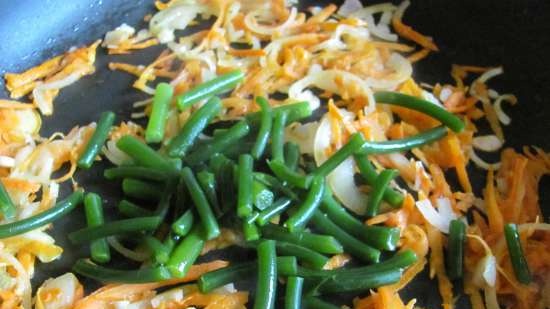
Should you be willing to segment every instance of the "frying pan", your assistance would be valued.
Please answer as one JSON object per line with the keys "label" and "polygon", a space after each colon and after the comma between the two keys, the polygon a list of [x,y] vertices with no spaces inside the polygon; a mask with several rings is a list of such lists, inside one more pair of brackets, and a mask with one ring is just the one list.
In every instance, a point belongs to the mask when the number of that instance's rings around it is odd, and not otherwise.
{"label": "frying pan", "polygon": [[[414,79],[429,83],[451,82],[449,73],[452,63],[488,66],[502,65],[506,73],[491,82],[498,91],[516,93],[520,103],[513,108],[503,107],[512,117],[512,125],[504,128],[507,145],[519,149],[524,145],[537,145],[546,150],[550,150],[550,103],[545,95],[550,81],[550,2],[543,0],[518,1],[476,0],[446,1],[438,0],[414,1],[405,16],[405,21],[421,32],[433,36],[441,51],[414,65]],[[16,1],[0,1],[0,74],[22,71],[66,50],[72,46],[88,44],[123,22],[138,28],[144,26],[143,15],[153,11],[153,1],[145,0],[20,0]],[[48,135],[56,131],[67,131],[75,125],[82,125],[98,119],[101,111],[109,109],[115,111],[121,120],[129,117],[132,102],[144,98],[141,94],[131,88],[133,77],[123,73],[112,72],[107,69],[107,62],[114,60],[142,64],[151,62],[161,49],[156,47],[127,56],[108,56],[102,49],[98,49],[97,72],[64,89],[56,100],[54,116],[43,118],[42,135]],[[82,212],[77,211],[55,223],[52,234],[65,251],[60,260],[38,266],[33,282],[35,287],[47,278],[67,272],[76,258],[86,256],[86,249],[71,246],[66,237],[67,232],[82,226],[84,219]],[[75,177],[86,189],[102,193],[106,200],[106,214],[114,213],[114,206],[119,199],[118,186],[103,182],[100,167],[88,171],[79,171]],[[421,274],[403,293],[405,299],[416,298],[419,306],[426,308],[441,308],[441,303],[435,281],[430,281],[426,274]],[[544,209],[544,217],[548,219],[550,182],[544,179],[541,185],[541,204]],[[223,258],[243,260],[249,254],[234,249],[223,253]],[[460,292],[456,308],[469,308],[469,301]],[[344,295],[332,299],[338,304],[351,304],[351,298]],[[330,1],[301,1],[301,6],[322,5]],[[481,178],[473,178],[473,184],[479,191],[483,183]],[[84,280],[84,284],[89,290],[98,286],[93,282]],[[0,97],[7,97],[2,80],[0,80]],[[454,291],[462,291],[459,283]],[[207,259],[220,257],[210,255]],[[371,4],[381,1],[367,1]]]}

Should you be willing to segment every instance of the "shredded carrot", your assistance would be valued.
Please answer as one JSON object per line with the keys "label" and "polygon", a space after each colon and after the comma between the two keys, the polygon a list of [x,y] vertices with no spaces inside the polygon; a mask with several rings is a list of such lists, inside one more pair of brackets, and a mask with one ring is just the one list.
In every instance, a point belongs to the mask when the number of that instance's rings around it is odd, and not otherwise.
{"label": "shredded carrot", "polygon": [[445,108],[452,112],[455,112],[461,108],[465,99],[465,95],[464,92],[459,90],[460,91],[454,91],[444,102],[444,104]]}
{"label": "shredded carrot", "polygon": [[456,134],[450,133],[447,137],[442,140],[443,145],[446,152],[454,166],[460,183],[465,192],[472,192],[472,187],[466,169],[466,165],[467,163],[461,148],[459,139]]}
{"label": "shredded carrot", "polygon": [[464,90],[465,88],[464,84],[464,80],[468,75],[468,73],[475,73],[480,74],[485,72],[490,69],[492,68],[490,67],[470,66],[453,64],[452,67],[451,71],[451,75],[455,81],[457,89]]}
{"label": "shredded carrot", "polygon": [[396,32],[402,37],[410,40],[414,42],[431,51],[439,51],[437,46],[432,39],[425,36],[416,31],[409,26],[404,24],[402,21],[403,13],[404,15],[404,9],[403,11],[399,11],[395,13],[392,19],[392,24]]}
{"label": "shredded carrot", "polygon": [[244,292],[239,292],[228,294],[202,294],[198,292],[192,292],[187,294],[182,301],[177,303],[177,306],[171,308],[177,308],[202,307],[206,309],[243,309],[248,300],[248,293]]}
{"label": "shredded carrot", "polygon": [[[32,68],[20,74],[8,73],[5,74],[6,85],[7,89],[11,92],[16,91],[16,89],[22,87],[27,84],[31,83],[36,80],[44,78],[49,75],[54,73],[58,68],[63,58],[63,54],[46,61],[40,65]],[[12,96],[12,98],[18,98],[13,96]]]}
{"label": "shredded carrot", "polygon": [[150,64],[143,70],[138,79],[134,82],[133,87],[134,87],[145,92],[152,92],[152,89],[147,86],[146,83],[147,81],[154,80],[154,76],[155,68],[157,65],[161,64],[166,61],[170,61],[176,57],[176,53],[165,53],[163,52],[155,61]]}
{"label": "shredded carrot", "polygon": [[[346,137],[356,132],[357,132],[351,121],[345,121],[344,117],[336,105],[335,105],[333,100],[331,99],[328,104],[328,111],[329,111],[332,134],[333,144],[337,149],[341,147]],[[341,126],[343,126],[346,130],[345,134],[342,133]]]}
{"label": "shredded carrot", "polygon": [[482,105],[485,116],[490,125],[491,128],[497,137],[502,141],[504,141],[504,135],[502,127],[499,120],[498,119],[496,112],[492,104],[487,100],[482,100]]}
{"label": "shredded carrot", "polygon": [[402,308],[404,309],[404,305],[400,298],[398,292],[388,287],[381,287],[377,289],[380,296],[380,297],[382,308],[392,308],[398,309]]}
{"label": "shredded carrot", "polygon": [[475,120],[479,120],[480,119],[485,115],[483,111],[481,109],[474,107],[469,110],[468,111],[466,115],[469,119]]}
{"label": "shredded carrot", "polygon": [[98,40],[89,46],[85,46],[66,53],[46,61],[38,66],[19,74],[10,73],[6,73],[5,77],[6,81],[6,86],[10,92],[11,98],[18,98],[32,92],[33,104],[38,107],[43,114],[47,115],[51,115],[53,110],[53,101],[59,92],[59,88],[40,88],[46,86],[50,83],[64,80],[69,83],[86,75],[92,74],[95,70],[94,64],[97,46],[102,42]]}
{"label": "shredded carrot", "polygon": [[[425,114],[402,107],[392,106],[392,110],[404,121],[422,130],[429,129],[437,125],[439,122],[430,117]],[[422,97],[422,89],[416,83],[413,79],[408,79],[399,87],[399,91],[406,94],[418,97]]]}
{"label": "shredded carrot", "polygon": [[418,225],[414,224],[410,224],[404,229],[401,241],[401,247],[404,249],[410,249],[414,251],[419,258],[424,257],[428,254],[429,246],[429,240],[427,235],[425,231]]}
{"label": "shredded carrot", "polygon": [[[502,171],[507,172],[506,179],[508,183],[508,194],[503,198],[499,204],[503,208],[502,212],[505,222],[517,222],[522,208],[522,202],[525,192],[525,171],[528,161],[525,157],[517,155],[510,150],[505,150],[503,153],[503,167]],[[506,159],[511,158],[511,168],[508,172],[504,169],[508,166]]]}
{"label": "shredded carrot", "polygon": [[389,285],[388,287],[397,291],[401,290],[403,288],[409,284],[420,272],[422,272],[427,263],[427,261],[425,257],[421,257],[403,273],[403,275],[400,280],[400,281],[392,285]]}
{"label": "shredded carrot", "polygon": [[238,49],[230,48],[228,51],[229,54],[234,56],[241,57],[260,57],[265,55],[265,51],[262,49]]}
{"label": "shredded carrot", "polygon": [[336,149],[341,148],[343,143],[342,139],[342,135],[340,123],[342,119],[337,107],[334,104],[333,100],[330,100],[328,104],[329,117],[331,128],[331,134],[332,146]]}
{"label": "shredded carrot", "polygon": [[39,189],[40,191],[40,184],[38,183],[23,179],[10,178],[6,177],[5,178],[1,178],[0,180],[5,187],[6,189],[11,190],[22,192],[28,192],[29,194],[38,192]]}
{"label": "shredded carrot", "polygon": [[116,141],[125,135],[131,135],[138,138],[142,139],[142,138],[144,131],[142,127],[130,121],[128,122],[121,122],[118,126],[114,126],[111,130],[109,135],[109,139],[115,141]]}
{"label": "shredded carrot", "polygon": [[475,210],[472,213],[473,221],[480,233],[480,235],[488,235],[489,233],[489,227],[485,219],[480,213],[479,211]]}
{"label": "shredded carrot", "polygon": [[[127,63],[113,62],[109,62],[108,66],[110,70],[120,70],[139,77],[143,72],[145,68],[142,66],[132,65]],[[153,76],[147,78],[149,78],[149,80],[153,80]]]}
{"label": "shredded carrot", "polygon": [[436,228],[428,224],[426,227],[431,251],[430,260],[430,277],[437,275],[439,289],[443,302],[443,309],[450,309],[454,308],[454,302],[452,290],[453,286],[446,274],[443,256],[442,235]]}
{"label": "shredded carrot", "polygon": [[498,202],[500,208],[505,222],[515,222],[519,223],[532,222],[541,216],[541,210],[539,204],[538,184],[542,176],[550,172],[546,160],[546,156],[543,152],[539,150],[539,156],[534,157],[532,154],[528,157],[517,153],[511,149],[504,149],[501,154],[501,166],[496,176],[497,182],[501,184],[498,188],[500,195]]}
{"label": "shredded carrot", "polygon": [[494,173],[492,169],[489,169],[487,176],[486,185],[484,193],[485,206],[487,211],[487,215],[491,232],[497,234],[503,232],[503,216],[497,204],[497,197],[496,192],[494,186]]}
{"label": "shredded carrot", "polygon": [[419,61],[425,58],[429,55],[432,50],[428,49],[429,48],[425,48],[407,57],[408,60],[412,63],[418,62]]}
{"label": "shredded carrot", "polygon": [[474,284],[472,283],[465,283],[464,286],[464,290],[465,294],[469,295],[472,308],[473,309],[485,309],[485,307],[484,302],[478,289],[476,289]]}
{"label": "shredded carrot", "polygon": [[321,11],[314,15],[309,18],[306,22],[306,24],[312,24],[321,23],[328,19],[338,8],[337,6],[333,4],[329,4],[328,6],[324,7]]}
{"label": "shredded carrot", "polygon": [[384,48],[401,52],[411,52],[415,49],[413,48],[415,47],[404,44],[391,42],[377,41],[373,41],[375,42],[369,42],[374,46],[380,48]]}
{"label": "shredded carrot", "polygon": [[153,46],[158,45],[159,43],[158,39],[154,38],[149,39],[139,42],[134,38],[129,38],[122,42],[114,48],[108,47],[108,54],[127,54],[131,52],[131,51],[143,49]]}
{"label": "shredded carrot", "polygon": [[363,298],[358,298],[354,299],[354,309],[373,309],[379,302],[379,295],[373,291],[370,291],[371,295],[368,296]]}

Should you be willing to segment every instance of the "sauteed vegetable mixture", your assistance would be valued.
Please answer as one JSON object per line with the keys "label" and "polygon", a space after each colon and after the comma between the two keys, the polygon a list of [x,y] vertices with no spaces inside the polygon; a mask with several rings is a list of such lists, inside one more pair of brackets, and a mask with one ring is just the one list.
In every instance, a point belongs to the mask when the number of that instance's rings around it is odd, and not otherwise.
{"label": "sauteed vegetable mixture", "polygon": [[[502,127],[512,124],[502,105],[516,105],[516,96],[491,88],[491,80],[504,72],[502,68],[452,65],[453,83],[426,84],[412,78],[413,64],[439,49],[435,40],[414,30],[402,20],[410,1],[364,6],[357,0],[299,11],[294,0],[174,0],[155,3],[157,11],[144,17],[149,26],[138,30],[124,23],[88,46],[74,48],[22,73],[7,73],[4,77],[12,100],[0,100],[0,308],[339,308],[344,305],[355,308],[415,308],[416,299],[402,299],[399,292],[426,268],[436,281],[444,308],[453,308],[457,297],[466,294],[473,308],[548,308],[550,304],[550,225],[544,223],[538,199],[538,180],[550,171],[550,154],[539,148],[527,145],[521,152],[506,147]],[[48,137],[40,136],[41,117],[55,116],[55,99],[61,90],[83,78],[94,78],[96,51],[101,48],[116,56],[154,46],[165,48],[152,63],[137,65],[121,62],[108,63],[112,74],[135,74],[134,90],[147,94],[148,99],[134,103],[132,115],[118,115],[106,110],[95,123],[77,125],[69,132],[58,132]],[[89,247],[89,256],[77,261],[69,272],[30,287],[37,260],[44,264],[60,258],[64,251],[48,233],[58,219],[72,212],[85,213],[86,221],[72,223],[68,237],[73,247]],[[113,216],[106,216],[100,192],[90,192],[78,178],[78,170],[104,168],[105,186],[119,186],[123,193]],[[247,258],[240,261],[212,260],[207,253],[238,245]],[[473,188],[469,178],[474,172],[486,175],[485,188]],[[86,276],[104,286],[92,293],[78,281]],[[354,294],[353,303],[334,303],[334,294]],[[253,279],[256,287],[248,291],[241,288],[240,281]],[[487,163],[485,153],[500,153],[500,160]],[[59,196],[61,185],[73,188],[68,196]],[[200,23],[210,24],[209,28],[194,27]],[[488,122],[490,130],[477,129]]]}

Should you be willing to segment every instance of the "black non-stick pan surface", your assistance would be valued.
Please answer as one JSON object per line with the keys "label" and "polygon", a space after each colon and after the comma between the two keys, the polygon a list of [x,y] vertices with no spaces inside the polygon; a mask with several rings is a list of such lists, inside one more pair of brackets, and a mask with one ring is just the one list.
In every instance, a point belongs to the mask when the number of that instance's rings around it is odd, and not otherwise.
{"label": "black non-stick pan surface", "polygon": [[[452,63],[488,66],[502,65],[506,73],[490,83],[502,93],[511,92],[518,96],[519,104],[513,108],[503,107],[513,118],[511,126],[505,128],[506,144],[517,149],[524,145],[537,145],[548,151],[550,147],[550,102],[548,95],[550,78],[550,2],[543,0],[518,1],[468,0],[454,1],[432,0],[415,0],[405,15],[405,21],[421,32],[433,36],[441,51],[414,65],[414,79],[431,83],[439,81],[450,82],[449,72]],[[89,44],[123,22],[138,28],[144,25],[143,16],[154,11],[153,0],[22,0],[14,1],[0,0],[0,74],[23,71],[74,46]],[[147,64],[158,55],[159,49],[152,48],[129,56],[108,56],[103,49],[98,49],[97,72],[64,89],[55,101],[54,116],[44,118],[42,135],[48,135],[56,131],[67,131],[75,125],[82,125],[97,120],[102,110],[114,110],[120,119],[128,119],[131,109],[131,103],[144,97],[130,86],[134,78],[125,73],[108,71],[107,66],[108,61],[126,61],[138,64]],[[52,233],[56,240],[65,250],[61,259],[47,264],[39,264],[33,282],[35,287],[48,277],[59,275],[69,270],[75,258],[87,255],[86,248],[71,246],[66,238],[67,233],[83,226],[84,218],[81,211],[74,211],[71,215],[55,223]],[[119,184],[107,183],[102,179],[100,167],[88,171],[77,171],[76,178],[87,190],[101,192],[106,200],[106,212],[114,213],[114,206],[119,198]],[[403,293],[405,299],[417,298],[419,306],[426,308],[441,308],[436,282],[430,281],[425,274],[416,279]],[[550,182],[544,179],[541,185],[541,201],[548,221],[548,211]],[[222,257],[242,260],[254,255],[242,250],[231,250]],[[470,308],[467,298],[459,293],[457,308]],[[336,304],[351,304],[351,299],[343,295],[333,299]],[[303,7],[326,4],[328,1],[300,1]],[[82,279],[88,290],[97,287],[95,283]],[[0,80],[0,97],[8,97]],[[473,181],[478,189],[482,187],[482,177]],[[363,1],[370,4],[375,1]]]}

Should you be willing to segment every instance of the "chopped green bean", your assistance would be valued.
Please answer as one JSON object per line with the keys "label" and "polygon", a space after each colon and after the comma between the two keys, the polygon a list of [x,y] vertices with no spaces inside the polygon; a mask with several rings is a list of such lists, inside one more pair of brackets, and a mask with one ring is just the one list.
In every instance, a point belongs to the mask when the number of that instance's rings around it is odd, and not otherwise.
{"label": "chopped green bean", "polygon": [[[354,158],[361,175],[365,180],[368,184],[373,185],[375,182],[378,175],[374,167],[366,155],[355,154]],[[399,207],[402,205],[404,198],[402,194],[396,191],[389,187],[387,187],[385,191],[383,196],[384,200],[394,207]]]}
{"label": "chopped green bean", "polygon": [[173,277],[181,278],[185,276],[200,254],[204,246],[205,242],[201,229],[197,224],[191,231],[174,249],[166,265]]}
{"label": "chopped green bean", "polygon": [[94,131],[86,146],[86,147],[80,156],[78,162],[78,167],[85,169],[89,169],[92,165],[103,145],[107,139],[110,131],[115,119],[115,113],[108,111],[102,113]]}
{"label": "chopped green bean", "polygon": [[122,187],[124,194],[130,197],[139,199],[156,201],[162,197],[163,192],[163,188],[159,184],[142,181],[137,179],[129,178],[125,178],[122,183]]}
{"label": "chopped green bean", "polygon": [[172,224],[171,228],[173,232],[177,235],[182,236],[184,236],[188,234],[193,226],[194,222],[194,217],[193,212],[189,209],[188,209],[175,221]]}
{"label": "chopped green bean", "polygon": [[200,133],[201,133],[212,120],[212,119],[218,115],[221,110],[222,106],[221,100],[216,97],[212,97],[209,101],[192,114],[177,135],[173,138],[168,146],[167,152],[170,157],[183,157],[195,142]]}
{"label": "chopped green bean", "polygon": [[372,187],[372,191],[369,193],[369,197],[367,206],[365,214],[370,217],[375,217],[378,213],[379,209],[382,198],[385,191],[388,187],[391,181],[397,176],[398,172],[392,169],[387,169],[382,171],[376,180]]}
{"label": "chopped green bean", "polygon": [[262,227],[262,234],[264,238],[287,242],[299,245],[313,250],[320,253],[327,254],[338,254],[343,253],[343,247],[335,238],[331,236],[311,233],[303,231],[294,233],[290,233],[284,228],[270,224]]}
{"label": "chopped green bean", "polygon": [[324,279],[336,276],[342,277],[349,276],[355,276],[367,274],[374,274],[379,272],[397,269],[405,269],[409,267],[417,261],[417,257],[413,250],[408,249],[394,255],[390,258],[382,262],[366,266],[351,268],[339,268],[331,270],[319,269],[312,269],[299,267],[297,271],[297,275],[303,277],[307,280],[312,279]]}
{"label": "chopped green bean", "polygon": [[81,203],[83,199],[83,190],[77,190],[66,198],[47,210],[27,218],[18,221],[0,225],[0,239],[12,237],[43,226],[53,222],[67,214],[74,209],[77,205]]}
{"label": "chopped green bean", "polygon": [[273,161],[268,161],[268,165],[273,173],[278,177],[281,181],[286,182],[295,187],[303,189],[308,189],[313,179],[313,177],[309,175],[303,175],[291,169],[287,166],[281,161],[275,160],[271,160]]}
{"label": "chopped green bean", "polygon": [[[104,223],[104,218],[103,214],[102,201],[100,196],[94,193],[87,193],[84,199],[84,205],[86,217],[87,225],[91,227],[101,225]],[[109,245],[105,238],[95,239],[90,245],[91,257],[95,262],[101,263],[105,263],[109,261],[111,257],[110,252]]]}
{"label": "chopped green bean", "polygon": [[[221,286],[256,276],[258,272],[258,261],[250,261],[248,262],[234,264],[227,267],[218,269],[214,271],[201,275],[198,280],[198,284],[199,290],[203,293],[207,293]],[[276,257],[277,269],[278,274],[282,276],[296,276],[297,270],[296,257],[284,256],[282,257]]]}
{"label": "chopped green bean", "polygon": [[436,127],[410,137],[395,140],[379,142],[372,142],[366,141],[361,148],[356,152],[359,154],[384,154],[407,151],[428,144],[432,143],[442,138],[447,135],[447,128],[443,126]]}
{"label": "chopped green bean", "polygon": [[164,247],[168,250],[170,256],[173,251],[176,245],[180,239],[181,237],[171,232],[169,232],[163,242]]}
{"label": "chopped green bean", "polygon": [[110,180],[124,178],[133,178],[146,180],[159,181],[164,181],[171,177],[175,176],[177,174],[171,174],[164,171],[148,167],[136,166],[119,166],[112,168],[106,169],[104,172],[104,177]]}
{"label": "chopped green bean", "polygon": [[254,260],[254,262],[248,262],[237,264],[233,264],[227,267],[223,268],[201,275],[198,280],[198,284],[199,290],[203,293],[208,293],[213,290],[224,285],[255,276],[257,273],[257,264]]}
{"label": "chopped green bean", "polygon": [[303,299],[303,308],[306,309],[341,309],[341,307],[332,304],[324,301],[318,298],[312,296],[308,296]]}
{"label": "chopped green bean", "polygon": [[504,230],[508,251],[512,266],[513,270],[518,281],[524,284],[529,284],[532,280],[532,278],[527,261],[523,252],[518,230],[515,224],[510,223],[505,225]]}
{"label": "chopped green bean", "polygon": [[245,153],[250,153],[254,143],[245,139],[241,139],[240,141],[231,145],[230,145],[225,149],[224,149],[222,153],[229,158],[234,160],[238,159],[238,156]]}
{"label": "chopped green bean", "polygon": [[266,185],[259,181],[253,179],[252,190],[253,200],[253,204],[258,210],[262,211],[272,205],[274,200],[274,195],[272,191],[268,189]]}
{"label": "chopped green bean", "polygon": [[157,282],[170,279],[170,274],[166,268],[161,266],[152,268],[142,268],[134,270],[121,270],[108,268],[97,265],[87,260],[79,259],[72,268],[74,272],[86,277],[91,278],[106,283],[126,283],[131,284]]}
{"label": "chopped green bean", "polygon": [[463,274],[464,245],[465,238],[465,234],[466,226],[463,221],[456,219],[451,221],[449,228],[449,235],[447,257],[448,265],[448,272],[449,278],[453,280],[456,279],[462,278]]}
{"label": "chopped green bean", "polygon": [[245,120],[240,121],[234,125],[225,132],[216,136],[211,140],[202,145],[198,146],[196,150],[192,152],[185,158],[185,162],[193,166],[198,164],[204,161],[208,157],[215,153],[223,152],[230,146],[239,144],[239,141],[249,133],[249,127]]}
{"label": "chopped green bean", "polygon": [[324,192],[325,188],[325,182],[324,177],[315,177],[313,181],[310,189],[303,203],[299,207],[295,213],[293,213],[285,223],[285,226],[292,232],[303,229],[309,221],[319,206],[323,197]]}
{"label": "chopped green bean", "polygon": [[464,123],[456,116],[439,106],[428,101],[412,96],[395,92],[382,91],[374,93],[375,102],[395,105],[407,108],[421,112],[430,116],[433,118],[438,120],[452,130],[458,133],[464,129]]}
{"label": "chopped green bean", "polygon": [[[312,116],[312,111],[311,107],[309,103],[304,101],[305,102],[300,102],[287,104],[278,106],[273,108],[272,111],[273,115],[277,113],[284,112],[288,113],[287,122],[285,123],[289,124],[306,118]],[[256,127],[260,126],[261,122],[261,112],[256,112],[245,115],[246,119],[252,127]]]}
{"label": "chopped green bean", "polygon": [[360,133],[354,133],[343,147],[338,150],[329,158],[323,163],[314,171],[315,175],[323,177],[327,176],[346,159],[360,149],[365,142],[365,140]]}
{"label": "chopped green bean", "polygon": [[287,198],[283,197],[274,202],[273,205],[261,211],[258,216],[256,220],[257,224],[261,226],[263,226],[267,224],[271,219],[285,211],[291,204],[291,200]]}
{"label": "chopped green bean", "polygon": [[298,259],[302,261],[311,267],[317,269],[321,269],[325,266],[329,259],[329,258],[315,251],[305,247],[291,243],[282,241],[277,241],[276,246],[278,254],[283,255],[294,256]]}
{"label": "chopped green bean", "polygon": [[251,154],[254,158],[254,159],[259,160],[263,155],[269,139],[273,121],[272,116],[272,111],[268,101],[263,97],[256,97],[255,101],[260,107],[260,126],[254,146],[252,147]]}
{"label": "chopped green bean", "polygon": [[344,249],[352,255],[368,263],[378,263],[380,256],[380,251],[364,243],[350,235],[334,223],[324,214],[317,210],[313,215],[312,219],[316,226],[318,228],[323,232],[335,237],[344,247]]}
{"label": "chopped green bean", "polygon": [[360,273],[356,275],[346,275],[340,276],[336,275],[320,283],[315,289],[321,293],[327,294],[351,292],[366,291],[374,288],[395,283],[401,279],[402,269],[396,268],[397,269],[386,270],[373,273],[364,274]]}
{"label": "chopped green bean", "polygon": [[219,162],[220,167],[216,173],[216,181],[219,185],[220,191],[220,201],[222,209],[225,213],[235,208],[236,203],[237,199],[235,192],[239,189],[235,188],[236,184],[234,180],[235,174],[235,163],[224,156],[220,156]]}
{"label": "chopped green bean", "polygon": [[254,172],[254,179],[266,185],[271,188],[275,191],[281,193],[286,196],[293,200],[298,200],[298,195],[290,188],[286,182],[281,182],[277,178],[265,173],[258,172]]}
{"label": "chopped green bean", "polygon": [[278,275],[283,276],[294,276],[297,274],[298,266],[296,257],[292,256],[280,256],[276,258],[277,267],[277,271]]}
{"label": "chopped green bean", "polygon": [[152,216],[153,212],[149,210],[143,208],[131,202],[126,200],[123,200],[118,203],[117,207],[120,213],[127,217],[141,217]]}
{"label": "chopped green bean", "polygon": [[216,178],[214,174],[204,170],[196,174],[197,179],[207,198],[216,216],[216,217],[220,217],[222,214],[219,203],[217,195],[217,189]]}
{"label": "chopped green bean", "polygon": [[276,292],[277,286],[277,270],[275,240],[261,240],[257,247],[258,261],[258,278],[256,286],[256,295],[254,305],[254,309],[271,309],[275,307]]}
{"label": "chopped green bean", "polygon": [[157,216],[152,216],[150,217],[144,217],[125,219],[106,223],[97,226],[84,228],[70,233],[68,236],[70,241],[74,244],[80,244],[109,236],[129,233],[155,230],[161,222],[161,218]]}
{"label": "chopped green bean", "polygon": [[271,133],[271,156],[273,161],[277,161],[284,162],[284,132],[287,122],[288,113],[284,111],[279,111],[275,113]]}
{"label": "chopped green bean", "polygon": [[171,202],[175,189],[175,181],[169,181],[171,182],[167,183],[157,204],[157,206],[154,212],[153,211],[153,215],[160,217],[163,221],[165,220],[170,210]]}
{"label": "chopped green bean", "polygon": [[145,132],[145,139],[147,143],[158,143],[162,141],[164,136],[166,123],[170,105],[174,90],[170,84],[161,82],[156,87],[152,103],[151,111],[148,123]]}
{"label": "chopped green bean", "polygon": [[137,165],[170,172],[176,172],[178,169],[175,164],[135,137],[130,135],[125,135],[118,140],[116,144],[117,147],[133,159]]}
{"label": "chopped green bean", "polygon": [[244,155],[239,156],[238,175],[238,184],[237,207],[237,215],[242,218],[243,218],[251,214],[252,210],[253,202],[252,190],[253,178],[253,157],[247,154],[242,154]]}
{"label": "chopped green bean", "polygon": [[153,261],[159,264],[163,264],[167,262],[169,258],[170,252],[168,248],[164,246],[164,245],[161,241],[154,237],[149,235],[147,235],[144,239],[144,243],[148,248],[153,258]]}
{"label": "chopped green bean", "polygon": [[287,278],[286,292],[285,295],[285,309],[301,309],[302,291],[304,279],[300,277],[292,276]]}
{"label": "chopped green bean", "polygon": [[202,189],[195,178],[194,174],[190,168],[187,167],[182,170],[182,179],[185,184],[190,195],[194,203],[201,222],[204,227],[206,240],[210,240],[219,236],[220,232],[219,226],[207,199]]}
{"label": "chopped green bean", "polygon": [[259,217],[259,213],[255,211],[253,212],[252,213],[252,214],[245,218],[245,221],[249,223],[255,223],[258,217]]}
{"label": "chopped green bean", "polygon": [[380,250],[386,250],[391,251],[395,250],[400,237],[400,229],[381,226],[369,226],[364,224],[346,211],[334,198],[328,188],[327,188],[320,207],[322,211],[326,213],[331,220],[341,228],[352,235],[360,239],[366,243]]}
{"label": "chopped green bean", "polygon": [[292,142],[286,142],[284,146],[284,150],[285,164],[290,170],[294,171],[297,169],[301,155],[299,146],[296,143]]}
{"label": "chopped green bean", "polygon": [[254,222],[248,222],[248,220],[243,220],[243,231],[244,237],[246,241],[254,241],[260,239],[260,232],[258,228]]}
{"label": "chopped green bean", "polygon": [[235,87],[244,77],[244,73],[239,70],[234,70],[203,83],[184,93],[176,97],[177,106],[181,110],[187,109],[194,104],[200,101],[225,92]]}

